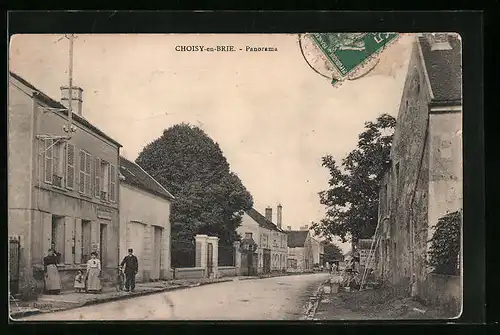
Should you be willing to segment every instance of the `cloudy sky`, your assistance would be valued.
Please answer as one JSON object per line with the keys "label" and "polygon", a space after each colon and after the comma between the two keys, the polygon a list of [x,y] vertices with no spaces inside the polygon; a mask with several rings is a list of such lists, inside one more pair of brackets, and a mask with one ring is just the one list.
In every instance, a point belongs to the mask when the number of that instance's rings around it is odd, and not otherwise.
{"label": "cloudy sky", "polygon": [[[301,226],[322,218],[325,210],[319,203],[318,192],[326,188],[329,175],[327,170],[321,166],[321,156],[331,153],[338,161],[356,146],[358,134],[362,131],[364,122],[373,120],[383,112],[396,116],[411,48],[411,36],[404,37],[384,52],[376,68],[363,78],[333,88],[330,82],[310,69],[301,55],[295,35],[78,35],[74,45],[74,84],[84,89],[83,115],[91,122],[123,145],[122,154],[133,161],[145,145],[160,136],[164,129],[181,122],[186,122],[199,126],[220,145],[233,171],[237,173],[254,198],[255,208],[263,213],[266,206],[275,207],[280,201],[283,205],[283,225],[297,229]],[[56,100],[60,99],[60,86],[68,84],[68,40],[56,35],[17,35],[12,38],[10,48],[10,69]],[[205,53],[175,51],[176,45],[234,45],[237,49],[247,46],[270,46],[278,48],[278,52],[259,52]]]}

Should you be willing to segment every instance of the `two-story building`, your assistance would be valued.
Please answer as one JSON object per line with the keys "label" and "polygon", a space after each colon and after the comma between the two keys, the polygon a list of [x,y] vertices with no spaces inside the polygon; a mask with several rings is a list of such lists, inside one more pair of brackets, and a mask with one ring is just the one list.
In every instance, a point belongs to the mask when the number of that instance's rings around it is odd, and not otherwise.
{"label": "two-story building", "polygon": [[[308,272],[313,271],[314,264],[314,253],[313,248],[314,240],[310,231],[307,227],[301,227],[301,230],[295,231],[291,230],[290,225],[287,232],[288,242],[287,272]],[[319,252],[318,254],[318,263],[319,261]]]}
{"label": "two-story building", "polygon": [[415,38],[412,51],[398,115],[387,171],[381,183],[379,199],[379,231],[377,235],[376,274],[385,280],[394,283],[409,279],[415,274],[418,293],[422,293],[431,268],[427,265],[428,242],[432,236],[434,226],[444,214],[461,210],[463,198],[462,193],[462,85],[461,40],[457,34],[423,34]]}
{"label": "two-story building", "polygon": [[137,281],[156,281],[160,279],[172,279],[170,244],[171,229],[170,216],[171,203],[174,199],[171,193],[167,190],[137,164],[121,156],[119,160],[120,186],[120,258],[126,257],[128,248],[132,248],[139,262],[139,271],[137,275]]}
{"label": "two-story building", "polygon": [[252,238],[257,245],[257,273],[269,273],[273,271],[285,271],[286,267],[287,251],[287,234],[281,229],[282,219],[282,206],[278,204],[277,211],[277,224],[274,224],[272,218],[272,208],[268,207],[265,212],[267,214],[264,216],[256,210],[252,208],[244,213],[241,226],[237,228],[237,232],[244,238]]}
{"label": "two-story building", "polygon": [[84,268],[91,252],[96,250],[102,262],[104,281],[114,276],[114,272],[119,260],[118,248],[119,222],[118,212],[119,198],[117,171],[120,144],[90,123],[82,116],[82,90],[76,87],[72,89],[73,110],[71,127],[75,132],[66,132],[69,126],[68,111],[68,88],[62,88],[62,102],[53,100],[21,77],[11,72],[9,76],[8,151],[8,221],[9,235],[20,237],[19,264],[18,275],[21,283],[35,275],[36,279],[43,280],[39,270],[43,267],[43,259],[52,246],[61,255],[59,268],[64,289],[71,288],[77,270]]}

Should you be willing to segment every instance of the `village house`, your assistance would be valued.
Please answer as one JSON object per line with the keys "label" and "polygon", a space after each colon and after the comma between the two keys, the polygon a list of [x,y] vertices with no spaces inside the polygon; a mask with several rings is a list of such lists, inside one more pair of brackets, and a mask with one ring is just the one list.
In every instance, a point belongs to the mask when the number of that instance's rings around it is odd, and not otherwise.
{"label": "village house", "polygon": [[[33,278],[43,282],[43,259],[51,246],[60,254],[59,265],[63,289],[71,289],[77,269],[84,269],[92,251],[97,251],[103,267],[102,275],[105,282],[113,277],[118,260],[119,217],[118,212],[120,198],[117,182],[117,170],[120,144],[98,129],[82,116],[82,88],[72,88],[73,101],[72,126],[71,138],[63,129],[68,129],[68,107],[69,89],[62,86],[62,102],[53,100],[18,75],[10,72],[9,79],[8,148],[8,234],[19,242],[19,248],[10,248],[11,282],[16,284],[9,289],[14,294],[20,284]],[[21,282],[16,283],[16,276]]]}
{"label": "village house", "polygon": [[[312,271],[315,263],[315,259],[317,259],[319,264],[319,248],[313,246],[320,243],[315,239],[314,239],[307,225],[302,227],[297,231],[292,231],[289,225],[287,232],[288,238],[288,250],[287,271],[292,272],[308,272]],[[316,250],[317,257],[314,256]]]}
{"label": "village house", "polygon": [[286,267],[287,251],[287,234],[281,229],[282,221],[282,205],[277,205],[277,224],[274,224],[272,218],[272,208],[266,208],[264,216],[253,208],[245,212],[242,218],[242,222],[241,226],[237,228],[237,232],[244,238],[253,239],[257,245],[257,250],[256,273],[269,273],[275,271],[285,271]]}
{"label": "village house", "polygon": [[[462,210],[462,148],[461,125],[462,116],[461,39],[455,34],[423,34],[415,39],[403,92],[387,171],[381,184],[379,200],[379,231],[377,235],[376,274],[384,280],[395,283],[409,280],[415,274],[418,294],[425,298],[432,269],[427,266],[426,261],[430,239],[438,219],[447,213]],[[454,279],[455,295],[460,289],[460,278]]]}
{"label": "village house", "polygon": [[175,198],[152,177],[137,164],[121,156],[119,159],[120,191],[120,260],[126,256],[129,248],[132,248],[139,263],[139,271],[136,277],[137,281],[156,281],[160,279],[172,279],[170,244],[171,229],[170,218],[171,201]]}

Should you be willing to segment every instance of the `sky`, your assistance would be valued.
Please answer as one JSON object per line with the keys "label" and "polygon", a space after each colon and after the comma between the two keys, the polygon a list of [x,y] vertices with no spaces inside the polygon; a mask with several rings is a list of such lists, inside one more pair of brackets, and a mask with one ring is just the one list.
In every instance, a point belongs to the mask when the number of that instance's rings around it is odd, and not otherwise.
{"label": "sky", "polygon": [[[333,88],[329,81],[316,73],[307,65],[299,49],[297,36],[289,34],[261,35],[196,35],[158,35],[102,34],[98,35],[77,35],[74,44],[74,85],[83,88],[83,116],[97,127],[122,144],[121,154],[133,161],[145,145],[160,137],[165,129],[183,121],[200,127],[220,146],[230,165],[254,198],[254,208],[263,213],[266,206],[272,206],[275,221],[277,203],[283,204],[283,227],[290,226],[294,229],[322,218],[326,209],[319,202],[318,192],[327,188],[329,173],[321,164],[321,157],[329,153],[339,161],[356,146],[359,133],[363,131],[364,122],[373,121],[383,113],[397,115],[411,48],[411,36],[404,36],[383,52],[377,65],[368,75]],[[9,68],[54,99],[60,100],[60,87],[68,84],[69,42],[60,35],[14,35],[10,43]],[[233,45],[242,51],[221,53],[179,52],[174,48],[181,45]],[[245,52],[245,46],[266,46],[278,48],[277,52]],[[349,244],[339,244],[344,251],[348,250]]]}

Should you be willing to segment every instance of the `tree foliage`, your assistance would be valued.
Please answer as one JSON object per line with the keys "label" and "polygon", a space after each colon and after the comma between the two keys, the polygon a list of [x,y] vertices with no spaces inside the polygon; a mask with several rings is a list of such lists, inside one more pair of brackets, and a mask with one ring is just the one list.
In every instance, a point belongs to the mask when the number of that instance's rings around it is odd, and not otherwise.
{"label": "tree foliage", "polygon": [[378,209],[379,185],[386,167],[386,163],[389,159],[394,129],[396,122],[395,118],[387,114],[383,114],[373,122],[365,122],[365,129],[359,136],[357,147],[344,158],[339,166],[333,157],[329,155],[322,157],[322,165],[330,171],[329,188],[319,193],[321,203],[327,207],[325,217],[319,222],[312,224],[314,231],[330,240],[336,235],[345,243],[350,235],[354,242],[361,238],[370,238],[375,230],[378,218]]}
{"label": "tree foliage", "polygon": [[345,258],[344,257],[343,253],[339,246],[335,244],[330,242],[326,242],[325,244],[324,242],[324,260],[330,262],[337,260],[341,261]]}
{"label": "tree foliage", "polygon": [[429,265],[435,267],[434,272],[442,274],[453,275],[458,275],[458,267],[460,247],[461,212],[457,211],[455,212],[449,213],[439,219],[435,227],[433,227],[435,230],[430,241],[429,256]]}
{"label": "tree foliage", "polygon": [[230,171],[230,167],[219,146],[200,128],[183,123],[165,130],[162,136],[146,146],[135,161],[174,195],[175,199],[172,204],[171,213],[173,247],[184,249],[194,248],[192,241],[195,234],[208,234],[218,236],[221,244],[230,244],[237,238],[236,229],[241,223],[242,212],[252,207],[253,203],[252,197],[242,183],[238,176]]}

